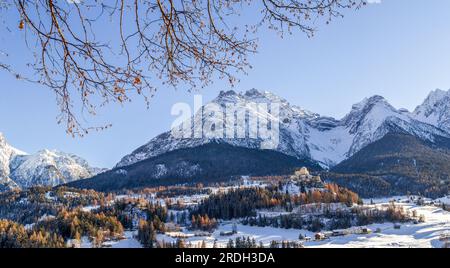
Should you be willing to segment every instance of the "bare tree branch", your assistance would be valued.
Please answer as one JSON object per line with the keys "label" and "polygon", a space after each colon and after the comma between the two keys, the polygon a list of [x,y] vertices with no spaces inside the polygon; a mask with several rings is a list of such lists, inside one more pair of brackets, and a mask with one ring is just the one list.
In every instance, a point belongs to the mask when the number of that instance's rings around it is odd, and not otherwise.
{"label": "bare tree branch", "polygon": [[[26,42],[34,42],[37,46],[29,45],[36,58],[30,65],[37,75],[33,80],[54,90],[61,111],[58,122],[67,125],[67,132],[73,135],[86,135],[90,129],[103,129],[108,126],[90,128],[79,122],[74,100],[80,99],[84,110],[94,116],[98,107],[112,102],[119,103],[129,102],[134,94],[141,95],[147,104],[156,91],[158,82],[176,87],[182,84],[191,89],[207,86],[217,74],[220,79],[227,79],[232,86],[238,81],[236,76],[251,67],[247,56],[257,50],[255,31],[263,25],[282,33],[297,29],[311,37],[314,33],[317,19],[323,18],[327,24],[333,18],[342,16],[342,11],[349,8],[357,9],[366,3],[362,0],[263,0],[259,2],[248,0],[118,0],[111,1],[14,0],[12,4],[0,0],[0,12],[18,12],[20,19],[17,27],[24,32]],[[261,16],[252,25],[232,25],[233,18],[247,8],[259,8]],[[109,31],[109,39],[97,26],[109,24],[113,27]],[[0,62],[0,69],[13,72],[9,65]]]}

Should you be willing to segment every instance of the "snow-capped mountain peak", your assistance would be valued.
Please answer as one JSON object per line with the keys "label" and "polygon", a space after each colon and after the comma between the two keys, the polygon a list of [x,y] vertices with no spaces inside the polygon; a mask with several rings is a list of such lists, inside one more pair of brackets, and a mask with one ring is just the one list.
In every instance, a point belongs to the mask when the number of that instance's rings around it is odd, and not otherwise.
{"label": "snow-capped mountain peak", "polygon": [[421,105],[417,106],[413,113],[415,118],[420,121],[430,124],[434,125],[450,133],[450,91],[445,91],[437,89],[430,93]]}
{"label": "snow-capped mountain peak", "polygon": [[[212,102],[223,106],[227,103],[232,103],[243,106],[249,102],[278,103],[280,107],[279,118],[279,143],[276,151],[302,159],[310,159],[318,162],[325,167],[331,167],[351,156],[369,144],[380,139],[389,132],[395,131],[409,134],[430,142],[434,142],[436,136],[450,137],[450,122],[447,129],[442,126],[446,122],[445,118],[450,119],[450,100],[448,92],[440,91],[433,91],[423,105],[433,112],[439,112],[441,120],[434,122],[427,117],[422,121],[418,115],[419,107],[413,114],[404,109],[396,110],[384,97],[377,95],[367,98],[352,106],[351,111],[340,120],[329,117],[324,117],[291,104],[287,101],[269,92],[252,89],[245,92],[223,91]],[[117,167],[125,166],[177,149],[195,147],[214,141],[206,138],[188,139],[174,139],[169,132],[165,132],[125,157],[118,163]],[[261,141],[247,137],[243,139],[231,138],[215,140],[237,146],[249,148],[260,148]],[[248,111],[260,115],[252,111]]]}
{"label": "snow-capped mountain peak", "polygon": [[430,108],[436,105],[440,102],[446,98],[448,98],[450,94],[450,91],[445,91],[440,89],[436,89],[432,91],[431,91],[427,97],[424,101],[423,104],[418,106],[414,111],[418,113],[424,111],[424,108]]}
{"label": "snow-capped mountain peak", "polygon": [[403,120],[407,120],[405,115],[396,110],[383,96],[376,95],[369,98],[366,98],[359,102],[353,105],[351,111],[340,120],[328,117],[322,117],[310,122],[311,127],[309,131],[308,144],[311,158],[321,163],[326,167],[330,167],[349,157],[367,145],[381,138],[389,130],[386,126],[386,122],[393,118],[400,118]]}
{"label": "snow-capped mountain peak", "polygon": [[437,136],[449,137],[448,133],[441,130],[435,125],[428,122],[417,120],[415,116],[404,109],[397,110],[383,97],[377,95],[366,99],[361,102],[353,106],[351,112],[342,119],[343,123],[353,137],[353,142],[345,156],[349,157],[369,144],[380,139],[389,132],[403,132],[420,138],[427,141],[434,142],[434,138]]}
{"label": "snow-capped mountain peak", "polygon": [[232,90],[226,91],[221,91],[218,96],[211,101],[225,107],[226,104],[235,104],[239,106],[244,106],[248,103],[259,103],[276,104],[280,106],[280,111],[281,117],[296,117],[305,118],[311,120],[320,117],[320,115],[304,109],[300,107],[295,105],[291,105],[287,100],[280,97],[268,91],[264,91],[258,90],[253,88],[244,92],[237,92]]}
{"label": "snow-capped mountain peak", "polygon": [[365,98],[365,99],[358,103],[353,105],[351,110],[342,120],[345,125],[350,128],[352,132],[356,132],[364,120],[374,120],[381,119],[378,121],[381,121],[390,114],[398,112],[392,105],[391,106],[383,96],[376,95],[369,98]]}
{"label": "snow-capped mountain peak", "polygon": [[[267,113],[261,113],[248,106],[249,103],[258,103],[277,104],[279,107],[279,117],[273,120],[280,123],[280,143],[277,150],[286,154],[300,158],[308,153],[308,149],[305,143],[305,138],[307,135],[307,121],[312,120],[319,117],[319,115],[303,109],[297,106],[292,106],[284,99],[279,97],[274,94],[267,91],[260,91],[256,89],[252,89],[244,92],[226,91],[221,91],[217,97],[210,101],[223,107],[232,104],[237,108],[243,108],[250,114],[259,118],[267,116]],[[172,136],[170,132],[166,132],[156,137],[146,144],[140,147],[130,154],[124,157],[116,166],[118,167],[125,166],[177,149],[196,147],[212,141],[224,142],[236,146],[251,148],[261,148],[261,139],[257,138],[229,138],[211,139],[205,138],[177,139]],[[204,125],[205,120],[208,120],[209,114],[202,117],[197,115],[193,117],[194,121],[194,125]],[[198,113],[202,113],[201,109]]]}
{"label": "snow-capped mountain peak", "polygon": [[3,185],[9,188],[14,188],[16,187],[15,183],[11,181],[10,176],[10,163],[13,158],[19,155],[22,155],[26,153],[24,153],[8,144],[8,143],[6,139],[2,133],[0,132],[0,189],[1,191],[3,187],[1,185]]}
{"label": "snow-capped mountain peak", "polygon": [[8,151],[12,153],[13,154],[19,155],[23,155],[26,154],[26,153],[9,145],[3,133],[1,131],[0,133],[0,150]]}
{"label": "snow-capped mountain peak", "polygon": [[15,148],[8,144],[4,135],[0,131],[0,183],[1,185],[2,181],[9,180],[10,170],[9,165],[13,158],[19,155],[25,155],[25,153]]}
{"label": "snow-capped mountain peak", "polygon": [[15,188],[27,188],[36,185],[54,186],[59,184],[90,177],[98,173],[103,170],[97,168],[93,168],[83,159],[77,156],[54,150],[43,149],[34,154],[29,155],[15,148],[8,144],[4,136],[0,132],[0,191]]}
{"label": "snow-capped mountain peak", "polygon": [[360,109],[365,107],[369,105],[374,105],[378,103],[384,105],[388,106],[393,108],[389,103],[383,96],[377,95],[373,95],[373,96],[366,98],[365,98],[361,101],[357,103],[352,106],[352,109]]}
{"label": "snow-capped mountain peak", "polygon": [[54,150],[49,150],[46,149],[38,151],[36,154],[17,157],[12,165],[18,166],[12,170],[11,177],[16,183],[25,188],[35,185],[49,185],[53,186],[69,182],[76,180],[90,177],[98,173],[101,170],[90,167],[86,161],[74,155]]}
{"label": "snow-capped mountain peak", "polygon": [[231,103],[247,102],[268,103],[272,102],[273,103],[278,103],[289,104],[286,100],[279,97],[267,91],[262,91],[255,89],[251,89],[244,92],[237,92],[233,90],[225,91],[220,91],[219,95],[215,98],[212,102],[220,104]]}
{"label": "snow-capped mountain peak", "polygon": [[255,101],[256,102],[262,102],[266,101],[287,103],[287,101],[275,95],[268,91],[261,91],[254,88],[245,92],[243,95],[247,100]]}

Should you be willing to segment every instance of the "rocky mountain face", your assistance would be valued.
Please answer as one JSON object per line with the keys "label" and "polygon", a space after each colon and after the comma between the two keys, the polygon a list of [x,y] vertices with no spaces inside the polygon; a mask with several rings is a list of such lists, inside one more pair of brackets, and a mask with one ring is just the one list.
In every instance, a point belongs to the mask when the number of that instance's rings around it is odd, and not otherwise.
{"label": "rocky mountain face", "polygon": [[[380,96],[374,96],[366,99],[354,105],[349,113],[343,118],[338,120],[331,117],[326,117],[300,108],[269,92],[264,92],[253,89],[243,93],[239,93],[232,91],[222,92],[211,103],[224,107],[229,104],[247,109],[248,113],[254,115],[259,119],[267,116],[250,107],[248,103],[278,103],[280,107],[279,117],[273,121],[279,123],[279,144],[274,150],[301,159],[311,159],[327,169],[350,157],[366,146],[380,139],[388,133],[393,132],[405,133],[432,143],[440,137],[450,138],[450,108],[450,93],[442,91],[433,91],[423,104],[412,113],[402,109],[396,109]],[[251,138],[247,136],[243,138],[204,138],[182,139],[176,138],[168,131],[154,138],[125,157],[116,166],[123,167],[178,149],[195,147],[209,143],[213,141],[225,143],[235,146],[256,149],[261,149],[262,140],[258,138]],[[204,126],[211,117],[208,113],[201,117],[202,109],[192,117],[192,121],[201,120],[200,124]],[[194,132],[195,122],[191,127],[191,131]]]}
{"label": "rocky mountain face", "polygon": [[0,190],[11,189],[19,187],[14,181],[10,179],[10,164],[13,159],[17,156],[26,154],[8,144],[5,138],[1,132],[0,134]]}
{"label": "rocky mountain face", "polygon": [[18,188],[20,189],[38,185],[53,186],[69,182],[94,176],[99,173],[101,169],[91,167],[84,159],[74,155],[56,151],[42,150],[34,154],[27,154],[15,148],[8,144],[4,136],[0,132],[0,191]]}
{"label": "rocky mountain face", "polygon": [[446,131],[446,132],[450,132],[450,91],[445,91],[437,89],[430,93],[423,103],[416,108],[413,113],[414,118],[420,121],[433,125],[442,129]]}
{"label": "rocky mountain face", "polygon": [[[223,108],[232,103],[236,109],[242,108],[248,110],[248,117],[253,116],[258,118],[267,116],[265,114],[261,114],[253,107],[249,106],[249,103],[278,103],[280,106],[280,120],[285,122],[280,124],[280,142],[276,151],[295,157],[302,158],[308,154],[308,150],[305,142],[307,120],[319,116],[291,105],[287,101],[276,96],[268,92],[260,92],[256,90],[251,90],[241,94],[239,94],[233,91],[221,92],[218,97],[210,103],[206,104],[203,108],[211,103],[219,105]],[[261,149],[261,144],[262,140],[258,138],[248,138],[248,133],[246,133],[246,138],[207,138],[209,137],[181,139],[174,137],[170,131],[168,131],[154,138],[149,142],[123,158],[117,165],[117,167],[122,167],[159,155],[175,150],[185,148],[191,148],[212,142],[223,142],[235,146],[253,149]],[[208,121],[213,121],[213,114],[202,113],[201,109],[197,114],[192,117],[191,132],[196,131],[195,126],[201,126],[206,125]],[[247,116],[245,122],[249,125]]]}

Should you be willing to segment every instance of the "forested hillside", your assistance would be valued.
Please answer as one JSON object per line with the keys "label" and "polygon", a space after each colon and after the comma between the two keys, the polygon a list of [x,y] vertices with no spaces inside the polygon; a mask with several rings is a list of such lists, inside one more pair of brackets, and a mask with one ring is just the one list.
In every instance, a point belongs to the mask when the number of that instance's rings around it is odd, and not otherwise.
{"label": "forested hillside", "polygon": [[439,147],[420,140],[418,138],[408,135],[396,133],[390,133],[378,141],[369,145],[350,158],[342,162],[331,170],[331,173],[324,172],[322,175],[324,179],[335,182],[357,192],[363,196],[367,197],[393,195],[412,193],[415,194],[421,194],[432,197],[436,197],[444,195],[449,192],[450,178],[450,156],[448,148],[448,141],[444,140],[438,140]]}
{"label": "forested hillside", "polygon": [[313,170],[321,170],[319,166],[308,159],[302,160],[274,151],[243,148],[220,143],[211,143],[202,146],[174,151],[124,167],[114,169],[89,179],[68,184],[73,187],[93,189],[103,191],[110,191],[160,185],[167,185],[181,183],[208,182],[228,180],[234,176],[249,175],[255,176],[264,175],[275,175],[290,174],[297,168],[305,166]]}

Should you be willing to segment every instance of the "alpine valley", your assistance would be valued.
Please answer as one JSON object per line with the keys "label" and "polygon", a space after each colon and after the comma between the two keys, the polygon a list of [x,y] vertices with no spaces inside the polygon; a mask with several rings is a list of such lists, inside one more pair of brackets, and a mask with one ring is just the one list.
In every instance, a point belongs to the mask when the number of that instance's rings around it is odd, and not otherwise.
{"label": "alpine valley", "polygon": [[[240,94],[233,91],[222,92],[212,102],[217,107],[245,107],[248,113],[244,120],[249,126],[255,115],[261,121],[268,115],[248,103],[279,103],[279,116],[273,117],[270,128],[278,124],[279,140],[277,146],[269,150],[261,139],[247,137],[239,138],[175,138],[170,131],[161,134],[123,158],[115,167],[109,170],[94,168],[78,156],[56,151],[42,150],[34,154],[27,154],[13,147],[0,134],[0,248],[48,247],[53,248],[81,247],[146,248],[287,248],[314,247],[423,247],[450,248],[450,112],[450,92],[438,90],[431,92],[426,100],[412,112],[395,108],[380,96],[370,97],[354,105],[342,119],[327,117],[302,109],[273,94],[252,89]],[[195,126],[216,126],[208,123],[214,115],[201,108],[185,125],[194,133]],[[205,259],[196,256],[196,261],[206,263]],[[194,261],[182,254],[184,262]]]}

